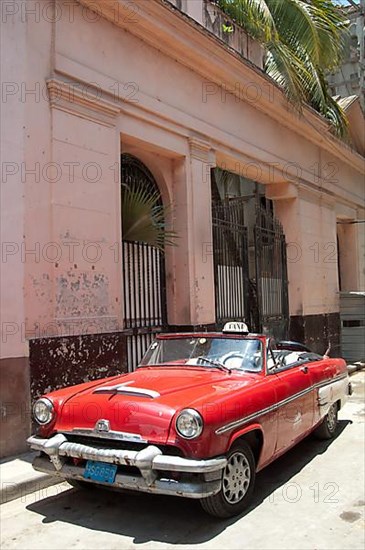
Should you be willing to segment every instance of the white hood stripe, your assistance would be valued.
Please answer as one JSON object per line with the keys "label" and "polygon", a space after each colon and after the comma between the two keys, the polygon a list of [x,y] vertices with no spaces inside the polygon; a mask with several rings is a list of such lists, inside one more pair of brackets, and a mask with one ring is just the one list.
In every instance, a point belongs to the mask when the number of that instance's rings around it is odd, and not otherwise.
{"label": "white hood stripe", "polygon": [[148,397],[154,399],[160,397],[160,393],[154,390],[139,388],[124,384],[119,384],[114,386],[106,386],[95,389],[92,393],[112,393],[144,397]]}

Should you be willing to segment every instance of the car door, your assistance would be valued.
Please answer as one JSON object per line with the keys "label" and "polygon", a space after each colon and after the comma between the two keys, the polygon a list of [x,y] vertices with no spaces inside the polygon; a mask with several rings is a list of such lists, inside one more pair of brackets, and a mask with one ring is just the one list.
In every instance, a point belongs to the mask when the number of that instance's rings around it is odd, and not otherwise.
{"label": "car door", "polygon": [[314,391],[312,385],[312,379],[310,369],[305,365],[294,365],[277,371],[271,375],[275,377],[276,402],[277,410],[277,438],[275,454],[281,453],[312,428],[313,424],[314,408]]}

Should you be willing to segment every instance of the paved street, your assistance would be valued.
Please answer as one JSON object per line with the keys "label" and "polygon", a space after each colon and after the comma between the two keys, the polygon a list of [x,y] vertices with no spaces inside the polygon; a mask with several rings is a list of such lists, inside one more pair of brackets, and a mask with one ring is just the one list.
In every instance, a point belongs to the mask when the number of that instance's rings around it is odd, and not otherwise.
{"label": "paved street", "polygon": [[116,549],[143,548],[268,549],[364,549],[364,372],[360,372],[351,377],[356,392],[341,413],[339,436],[329,444],[310,437],[258,475],[255,502],[244,516],[226,521],[216,520],[204,514],[198,503],[176,498],[145,496],[131,496],[103,491],[84,492],[71,488],[66,484],[51,487],[3,505],[1,509],[1,549],[28,549],[101,548]]}

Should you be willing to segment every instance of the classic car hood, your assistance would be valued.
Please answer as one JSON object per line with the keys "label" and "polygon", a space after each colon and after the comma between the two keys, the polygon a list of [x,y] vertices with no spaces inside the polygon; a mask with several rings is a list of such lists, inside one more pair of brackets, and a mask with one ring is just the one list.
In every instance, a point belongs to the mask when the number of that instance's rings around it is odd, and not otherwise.
{"label": "classic car hood", "polygon": [[97,421],[101,419],[109,420],[110,430],[136,434],[144,439],[162,443],[166,442],[171,422],[176,412],[186,407],[202,408],[206,404],[223,397],[228,392],[255,382],[257,375],[228,373],[206,368],[184,367],[178,368],[153,367],[139,369],[135,372],[103,381],[98,385],[93,384],[70,395],[65,401],[61,410],[55,427],[56,431],[70,431],[74,429],[94,429]]}

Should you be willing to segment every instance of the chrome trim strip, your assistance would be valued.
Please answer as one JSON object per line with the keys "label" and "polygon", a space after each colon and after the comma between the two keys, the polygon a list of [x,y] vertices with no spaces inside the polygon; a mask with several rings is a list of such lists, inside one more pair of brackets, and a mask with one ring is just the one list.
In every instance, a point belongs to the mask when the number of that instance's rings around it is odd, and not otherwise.
{"label": "chrome trim strip", "polygon": [[76,435],[87,436],[104,439],[117,440],[129,442],[144,443],[148,443],[148,441],[142,438],[142,436],[138,434],[131,433],[111,430],[107,432],[98,432],[93,429],[76,427],[69,431],[62,431],[63,434],[68,435]]}
{"label": "chrome trim strip", "polygon": [[268,407],[255,412],[250,415],[220,427],[214,432],[218,435],[245,424],[256,418],[267,414],[297,399],[318,388],[324,387],[348,377],[349,376],[345,373],[329,380],[328,380],[314,384],[304,390],[285,399],[275,404]]}
{"label": "chrome trim strip", "polygon": [[113,386],[106,386],[95,389],[92,393],[101,393],[99,394],[108,393],[112,393],[128,395],[133,396],[145,397],[149,397],[153,399],[160,397],[160,393],[154,390],[147,389],[130,386],[120,384]]}
{"label": "chrome trim strip", "polygon": [[324,386],[329,385],[335,382],[339,381],[343,379],[348,378],[348,374],[347,373],[343,373],[343,374],[326,381],[315,384],[311,387],[315,388],[324,387]]}

